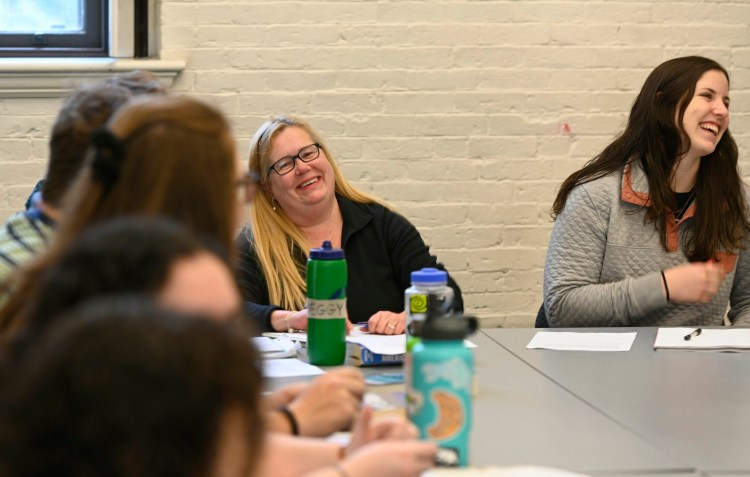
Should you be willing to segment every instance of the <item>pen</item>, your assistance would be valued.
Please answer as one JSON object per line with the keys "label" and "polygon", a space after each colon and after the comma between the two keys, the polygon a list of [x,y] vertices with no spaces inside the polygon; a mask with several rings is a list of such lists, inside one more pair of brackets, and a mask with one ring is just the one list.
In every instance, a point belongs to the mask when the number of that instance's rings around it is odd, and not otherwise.
{"label": "pen", "polygon": [[691,340],[691,339],[696,337],[700,335],[702,331],[702,329],[700,328],[698,328],[696,329],[690,333],[684,336],[684,340],[687,341]]}
{"label": "pen", "polygon": [[355,324],[360,327],[360,331],[364,332],[368,332],[369,331],[368,326],[368,322],[359,322]]}

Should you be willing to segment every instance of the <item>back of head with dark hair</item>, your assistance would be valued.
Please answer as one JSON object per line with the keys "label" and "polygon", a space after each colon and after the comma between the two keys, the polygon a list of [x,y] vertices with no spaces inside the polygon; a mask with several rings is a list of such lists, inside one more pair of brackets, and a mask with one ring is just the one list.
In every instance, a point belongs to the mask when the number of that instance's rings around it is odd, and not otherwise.
{"label": "back of head with dark hair", "polygon": [[72,93],[65,102],[59,112],[52,129],[49,145],[49,161],[42,196],[46,202],[56,207],[60,205],[62,197],[80,171],[85,158],[92,132],[105,125],[115,111],[132,97],[144,94],[166,94],[166,89],[152,73],[141,71],[134,71],[108,78],[96,84],[82,86]]}
{"label": "back of head with dark hair", "polygon": [[203,253],[211,253],[224,261],[231,271],[228,259],[223,253],[222,247],[207,240],[197,238],[179,223],[167,218],[132,216],[113,220],[89,228],[63,253],[58,263],[43,271],[38,284],[38,295],[28,303],[29,314],[27,324],[32,329],[42,328],[59,315],[93,298],[124,294],[155,295],[163,288],[169,278],[170,270],[176,261]]}
{"label": "back of head with dark hair", "polygon": [[101,221],[128,214],[169,216],[184,224],[195,233],[212,237],[229,250],[233,250],[237,215],[237,194],[233,187],[237,178],[237,160],[229,123],[219,110],[197,99],[179,95],[165,95],[158,97],[143,97],[132,100],[112,117],[106,130],[100,133],[105,142],[101,144],[93,143],[82,175],[65,197],[64,212],[67,218],[58,231],[59,244],[72,240],[85,228]]}
{"label": "back of head with dark hair", "polygon": [[164,311],[147,301],[122,298],[91,303],[74,311],[48,330],[37,343],[16,361],[1,385],[0,408],[0,477],[80,476],[139,477],[208,475],[214,462],[222,423],[228,412],[241,416],[246,434],[246,454],[251,460],[260,454],[263,426],[260,414],[261,384],[257,354],[243,336],[206,318]]}
{"label": "back of head with dark hair", "polygon": [[156,74],[142,70],[135,70],[130,72],[109,77],[102,80],[102,84],[108,86],[119,86],[128,89],[135,97],[144,94],[167,94],[168,90]]}
{"label": "back of head with dark hair", "polygon": [[40,296],[37,291],[43,272],[56,265],[63,253],[78,240],[83,231],[97,224],[119,217],[136,215],[169,217],[186,226],[192,233],[214,239],[229,255],[233,251],[239,207],[236,188],[238,165],[229,123],[219,110],[197,99],[175,94],[135,98],[118,110],[107,126],[95,134],[96,144],[91,147],[81,173],[65,196],[63,208],[65,220],[60,223],[55,239],[48,250],[14,276],[11,285],[14,291],[0,310],[0,340],[8,339],[22,327],[28,313],[23,311]]}

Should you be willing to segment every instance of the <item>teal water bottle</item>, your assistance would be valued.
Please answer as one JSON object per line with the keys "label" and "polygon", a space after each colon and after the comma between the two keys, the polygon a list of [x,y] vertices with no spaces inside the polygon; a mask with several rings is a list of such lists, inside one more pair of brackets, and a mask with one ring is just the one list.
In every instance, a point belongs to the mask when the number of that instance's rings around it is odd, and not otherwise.
{"label": "teal water bottle", "polygon": [[453,289],[448,286],[448,275],[446,271],[433,268],[425,268],[411,273],[411,287],[405,291],[406,331],[406,348],[408,353],[419,340],[422,325],[428,315],[428,307],[432,307],[446,316],[452,314],[452,307],[454,295]]}
{"label": "teal water bottle", "polygon": [[472,401],[471,394],[474,370],[472,353],[464,344],[464,338],[476,330],[477,324],[475,317],[443,317],[429,318],[423,323],[421,340],[413,347],[411,354],[411,374],[407,391],[407,410],[410,419],[418,429],[422,439],[434,442],[438,445],[438,465],[466,467],[469,460],[469,441],[472,418]]}
{"label": "teal water bottle", "polygon": [[324,241],[322,247],[311,249],[307,265],[308,351],[309,363],[316,365],[328,366],[343,365],[346,354],[346,323],[347,315],[346,300],[347,268],[343,249],[333,248],[330,241]]}

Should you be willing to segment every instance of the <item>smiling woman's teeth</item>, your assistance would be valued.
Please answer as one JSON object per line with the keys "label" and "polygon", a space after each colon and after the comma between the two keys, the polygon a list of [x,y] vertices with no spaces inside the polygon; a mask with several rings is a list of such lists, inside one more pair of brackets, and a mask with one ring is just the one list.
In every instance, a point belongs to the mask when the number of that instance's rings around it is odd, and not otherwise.
{"label": "smiling woman's teeth", "polygon": [[301,184],[300,187],[305,187],[314,183],[317,182],[317,178],[315,178]]}
{"label": "smiling woman's teeth", "polygon": [[703,129],[710,131],[715,134],[718,134],[718,126],[711,124],[707,123],[703,123],[699,126]]}

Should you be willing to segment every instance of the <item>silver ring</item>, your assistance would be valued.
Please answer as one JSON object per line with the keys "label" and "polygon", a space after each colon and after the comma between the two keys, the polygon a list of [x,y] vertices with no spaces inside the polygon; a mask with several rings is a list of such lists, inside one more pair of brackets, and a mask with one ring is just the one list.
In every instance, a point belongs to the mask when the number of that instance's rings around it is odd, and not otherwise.
{"label": "silver ring", "polygon": [[396,325],[392,324],[393,323],[388,323],[387,326],[387,328],[394,329],[396,329]]}

